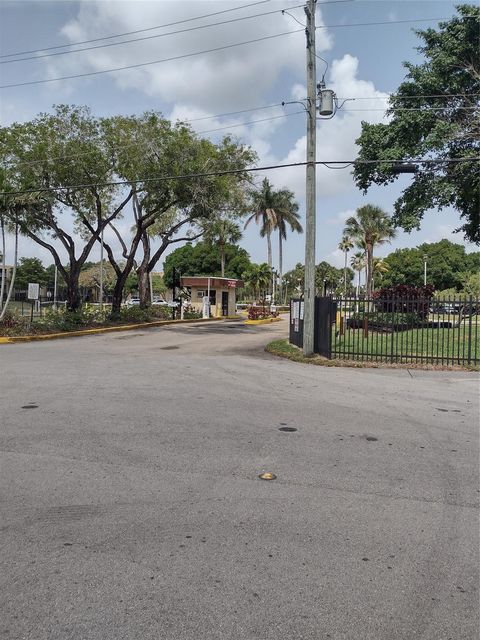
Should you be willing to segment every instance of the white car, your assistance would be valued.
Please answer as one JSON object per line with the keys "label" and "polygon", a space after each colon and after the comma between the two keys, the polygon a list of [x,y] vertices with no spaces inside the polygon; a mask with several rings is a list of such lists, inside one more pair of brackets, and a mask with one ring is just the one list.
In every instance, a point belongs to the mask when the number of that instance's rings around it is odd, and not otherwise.
{"label": "white car", "polygon": [[136,297],[133,297],[131,298],[125,302],[125,306],[139,306],[140,304],[140,298]]}
{"label": "white car", "polygon": [[175,308],[179,306],[179,303],[175,301],[167,301],[162,298],[157,297],[153,299],[152,305],[155,306],[166,306],[170,308]]}

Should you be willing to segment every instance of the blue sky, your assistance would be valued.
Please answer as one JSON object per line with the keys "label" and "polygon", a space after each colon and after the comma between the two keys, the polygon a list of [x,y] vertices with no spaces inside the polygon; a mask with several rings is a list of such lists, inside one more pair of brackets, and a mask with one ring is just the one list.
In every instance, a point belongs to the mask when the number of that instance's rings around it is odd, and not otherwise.
{"label": "blue sky", "polygon": [[[271,0],[263,3],[196,0],[192,1],[95,0],[71,2],[17,0],[0,2],[0,37],[2,54],[38,49],[142,29],[251,4],[236,11],[138,35],[152,35],[276,10],[274,14],[169,36],[95,50],[0,65],[1,85],[77,74],[157,60],[295,30],[300,32],[248,45],[115,73],[0,90],[0,124],[32,119],[39,111],[49,111],[54,103],[88,104],[95,115],[128,114],[154,109],[171,118],[193,119],[298,99],[305,95],[305,41],[301,26],[291,17],[280,13],[284,7],[301,22],[305,21],[303,10],[295,0]],[[342,160],[355,158],[355,139],[359,134],[361,120],[382,123],[385,98],[404,79],[403,61],[419,61],[414,28],[436,27],[435,19],[448,19],[454,12],[454,3],[446,1],[357,1],[317,4],[317,53],[328,61],[325,80],[340,98],[351,98],[332,120],[318,122],[317,160]],[[406,175],[393,186],[371,189],[365,197],[355,186],[349,171],[319,168],[317,180],[317,262],[324,259],[340,267],[343,259],[337,248],[345,218],[364,203],[374,203],[390,211],[401,187],[409,183]],[[305,160],[305,115],[299,114],[264,122],[251,122],[297,111],[298,104],[234,116],[216,117],[192,123],[197,132],[231,126],[231,133],[257,150],[262,165]],[[400,232],[392,244],[378,249],[378,255],[384,255],[393,249],[448,238],[463,244],[462,236],[452,234],[460,219],[454,211],[427,212],[420,230],[407,234]],[[275,170],[266,174],[276,186],[294,190],[304,216],[304,168]],[[284,249],[284,271],[304,260],[304,235],[289,237]],[[256,228],[248,228],[241,243],[257,262],[266,261],[266,247]],[[50,265],[50,255],[23,238],[19,252],[25,256],[37,255]],[[384,21],[388,24],[352,27],[347,24]],[[204,133],[214,141],[229,131]],[[317,74],[319,80],[326,66],[318,59]],[[398,23],[409,19],[419,22]],[[131,225],[125,220],[124,231]]]}

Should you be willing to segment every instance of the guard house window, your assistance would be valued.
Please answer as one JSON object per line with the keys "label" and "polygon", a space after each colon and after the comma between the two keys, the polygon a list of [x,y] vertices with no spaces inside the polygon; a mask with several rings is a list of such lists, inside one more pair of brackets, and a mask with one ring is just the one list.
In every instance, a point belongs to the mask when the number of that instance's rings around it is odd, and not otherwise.
{"label": "guard house window", "polygon": [[210,305],[212,306],[216,305],[216,290],[211,289],[210,292],[210,297],[209,302],[210,300]]}
{"label": "guard house window", "polygon": [[202,299],[206,294],[204,293],[206,292],[202,290],[198,290],[197,293],[197,298]]}

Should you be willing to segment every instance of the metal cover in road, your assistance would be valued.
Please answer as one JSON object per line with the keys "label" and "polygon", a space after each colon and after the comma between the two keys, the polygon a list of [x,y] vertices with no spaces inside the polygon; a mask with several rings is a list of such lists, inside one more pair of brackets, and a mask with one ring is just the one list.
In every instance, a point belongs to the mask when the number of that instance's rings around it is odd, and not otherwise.
{"label": "metal cover in road", "polygon": [[270,472],[266,472],[259,475],[259,478],[267,481],[274,480],[278,477],[276,475]]}

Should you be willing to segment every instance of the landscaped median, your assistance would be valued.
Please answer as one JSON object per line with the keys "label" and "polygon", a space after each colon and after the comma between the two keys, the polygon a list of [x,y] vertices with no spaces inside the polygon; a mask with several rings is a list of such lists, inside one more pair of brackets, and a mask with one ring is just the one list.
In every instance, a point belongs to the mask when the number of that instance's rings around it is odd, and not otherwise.
{"label": "landscaped median", "polygon": [[205,319],[163,320],[131,324],[100,327],[53,333],[16,336],[0,336],[0,344],[36,341],[85,336],[95,334],[132,330],[145,329],[174,324],[181,324],[216,321],[239,318],[230,316],[228,317],[214,317]]}

